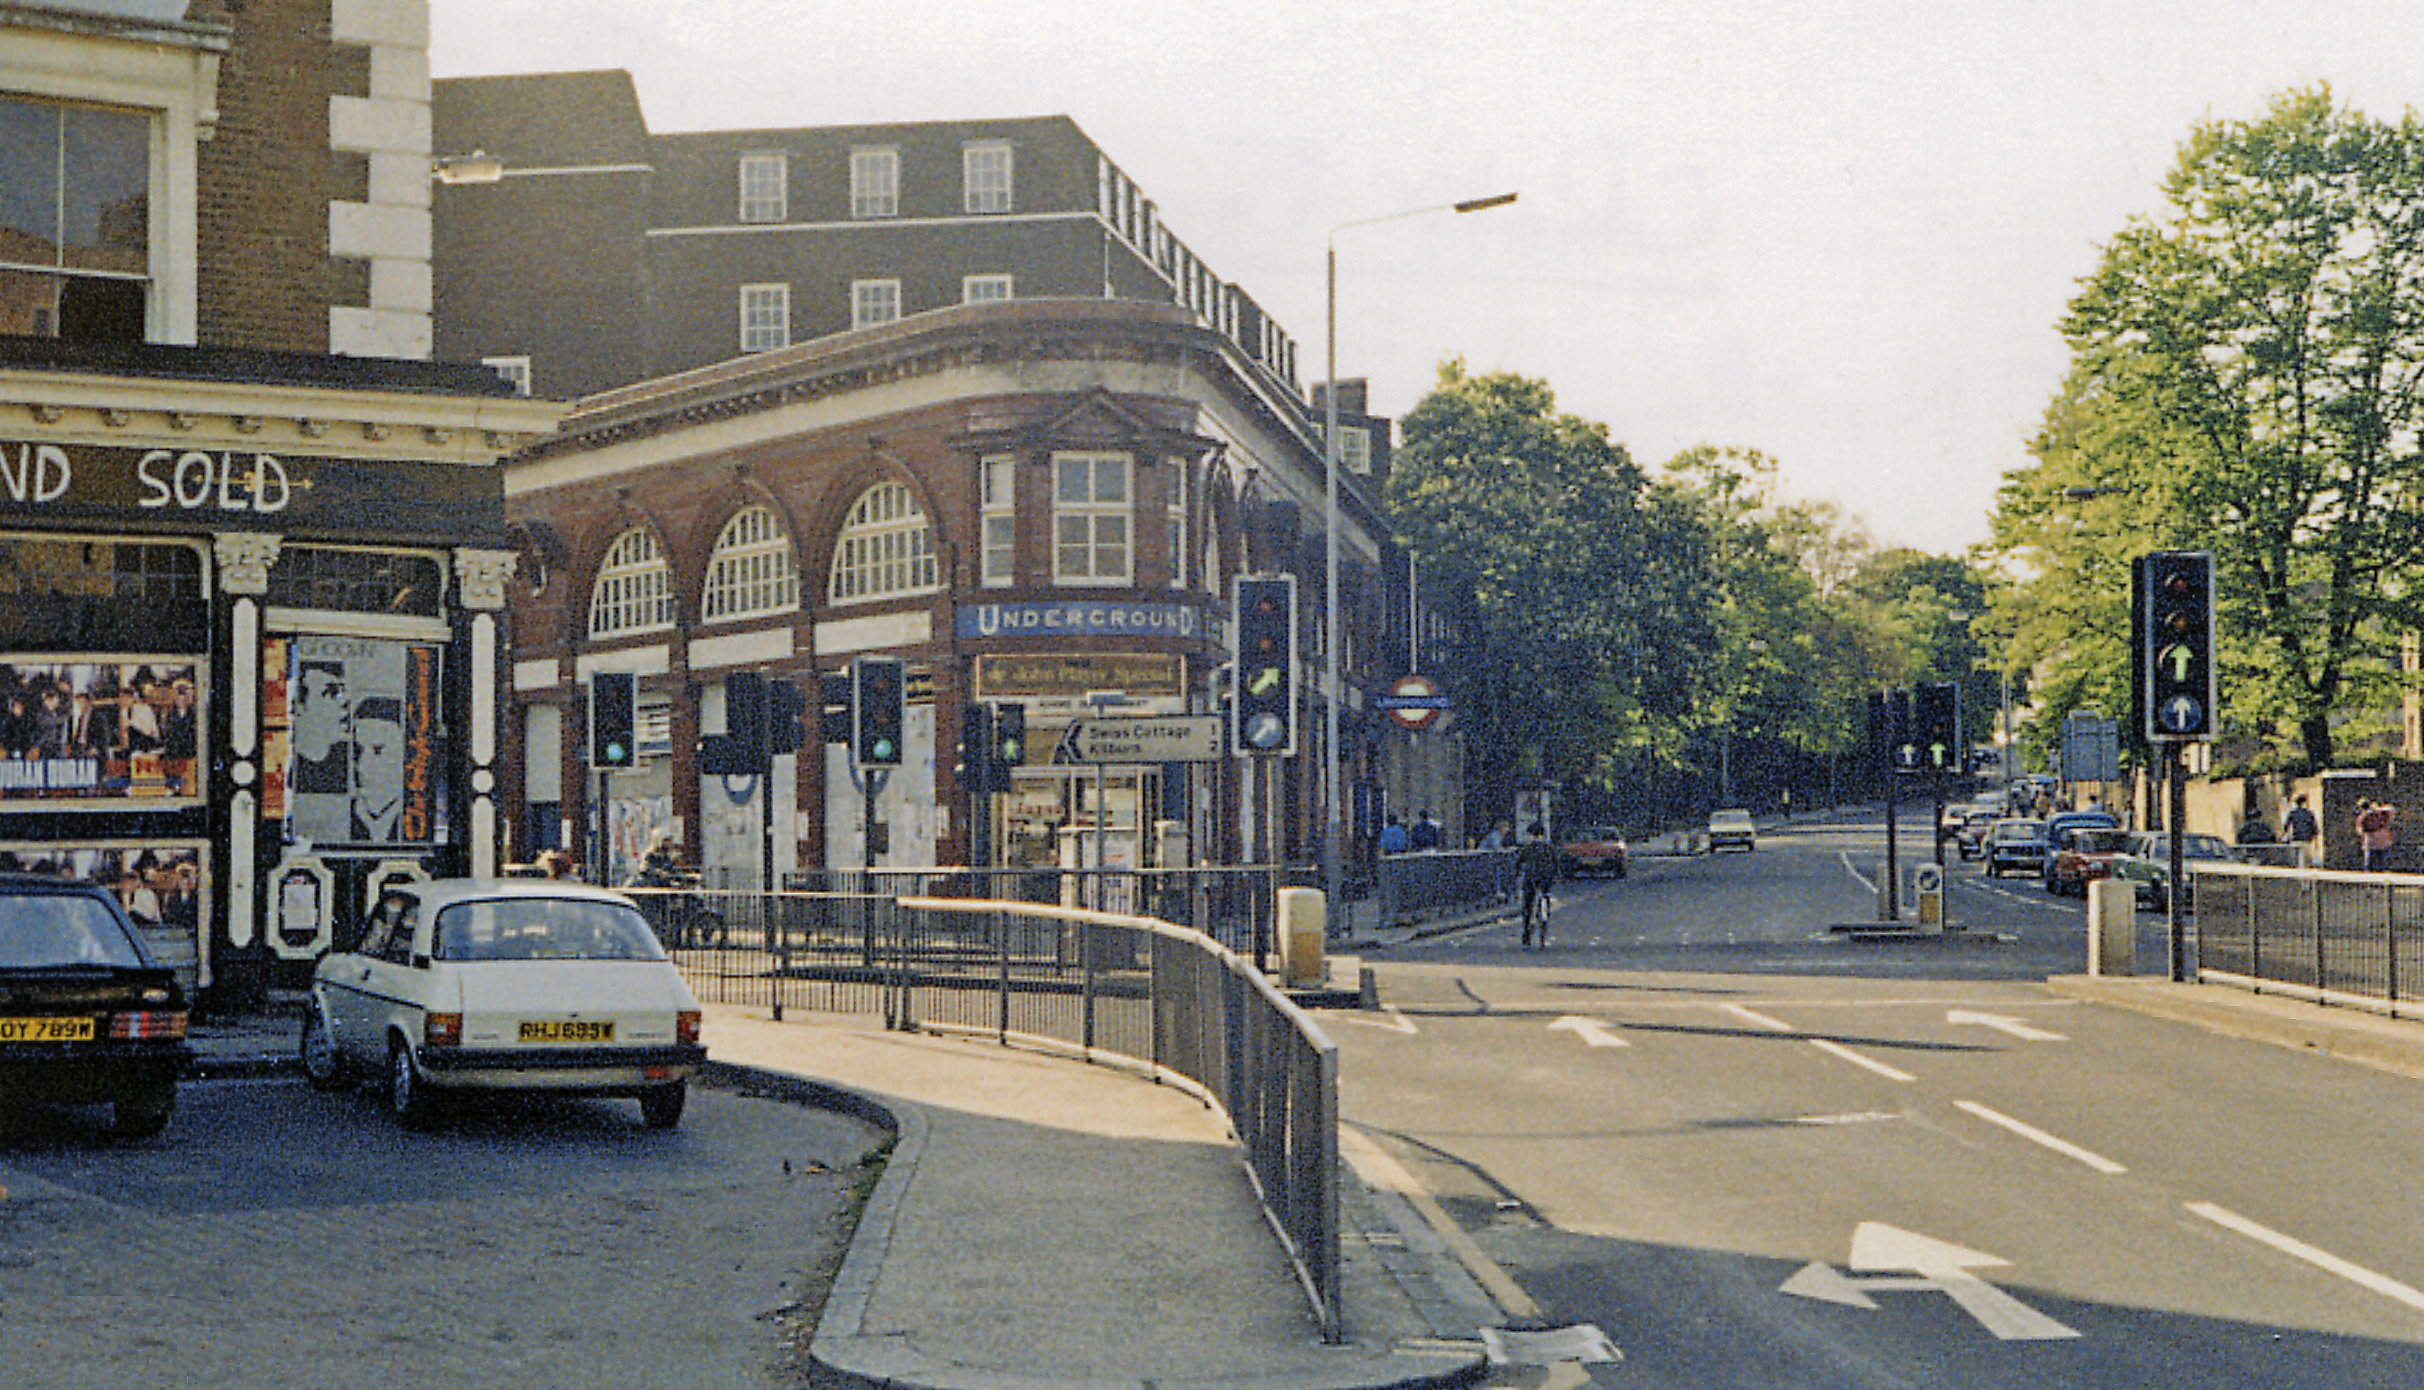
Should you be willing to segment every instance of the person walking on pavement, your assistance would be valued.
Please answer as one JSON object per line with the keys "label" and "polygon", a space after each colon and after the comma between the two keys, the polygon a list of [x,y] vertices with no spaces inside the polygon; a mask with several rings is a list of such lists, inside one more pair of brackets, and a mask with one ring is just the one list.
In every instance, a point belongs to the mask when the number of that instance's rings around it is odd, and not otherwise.
{"label": "person walking on pavement", "polygon": [[2386,802],[2361,801],[2355,822],[2363,856],[2363,870],[2368,871],[2387,871],[2395,837],[2395,822],[2398,809]]}
{"label": "person walking on pavement", "polygon": [[1534,822],[1529,826],[1526,839],[1517,852],[1517,867],[1521,890],[1521,940],[1524,947],[1533,947],[1536,929],[1540,945],[1546,947],[1548,894],[1556,879],[1559,865],[1556,849],[1549,841],[1542,823]]}
{"label": "person walking on pavement", "polygon": [[2292,808],[2284,818],[2283,837],[2285,841],[2303,848],[2312,844],[2319,834],[2319,824],[2309,805],[2309,798],[2305,793],[2296,794]]}
{"label": "person walking on pavement", "polygon": [[1388,817],[1387,822],[1378,839],[1378,852],[1382,855],[1400,855],[1408,852],[1410,845],[1408,833],[1400,817],[1394,814]]}
{"label": "person walking on pavement", "polygon": [[1416,851],[1435,850],[1439,848],[1441,840],[1441,829],[1429,810],[1425,808],[1410,833],[1411,847]]}

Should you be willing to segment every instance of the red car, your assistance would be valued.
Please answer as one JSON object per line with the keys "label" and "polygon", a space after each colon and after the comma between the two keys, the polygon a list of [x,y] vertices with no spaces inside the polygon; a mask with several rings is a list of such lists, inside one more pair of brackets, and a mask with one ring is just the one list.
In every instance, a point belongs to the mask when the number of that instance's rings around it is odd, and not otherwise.
{"label": "red car", "polygon": [[1620,831],[1612,827],[1599,826],[1578,829],[1561,838],[1559,849],[1563,868],[1568,876],[1576,876],[1587,871],[1605,872],[1617,878],[1627,878],[1629,866],[1629,848]]}
{"label": "red car", "polygon": [[2128,832],[2111,827],[2082,826],[2062,830],[2045,880],[2048,892],[2085,896],[2087,883],[2110,875],[2114,858],[2129,851],[2131,837]]}

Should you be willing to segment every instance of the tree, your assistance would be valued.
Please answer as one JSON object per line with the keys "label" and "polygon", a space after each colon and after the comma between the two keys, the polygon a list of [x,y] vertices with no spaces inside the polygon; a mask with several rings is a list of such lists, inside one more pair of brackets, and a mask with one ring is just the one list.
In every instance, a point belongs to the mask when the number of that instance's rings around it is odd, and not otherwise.
{"label": "tree", "polygon": [[2285,93],[2256,121],[2207,123],[2194,130],[2165,184],[2166,212],[2131,224],[2112,241],[2063,322],[2072,368],[2035,444],[2036,467],[2008,479],[1998,504],[1997,543],[2024,578],[2002,599],[2017,658],[2051,662],[2058,692],[2111,691],[2125,644],[2129,555],[2157,548],[2213,549],[2218,563],[2225,719],[2236,733],[2272,738],[2293,727],[2307,762],[2328,766],[2336,750],[2335,716],[2379,707],[2395,678],[2386,659],[2394,632],[2418,620],[2409,577],[2424,554],[2424,130],[2411,112],[2394,126],[2334,107],[2328,87]]}
{"label": "tree", "polygon": [[1508,373],[1468,374],[1460,360],[1441,365],[1438,386],[1408,414],[1389,482],[1389,510],[1420,561],[1423,590],[1450,612],[1457,635],[1458,706],[1471,762],[1467,780],[1491,807],[1506,807],[1524,779],[1605,779],[1628,751],[1669,748],[1704,690],[1705,654],[1713,647],[1709,538],[1696,513],[1656,489],[1603,425],[1558,412],[1548,385]]}

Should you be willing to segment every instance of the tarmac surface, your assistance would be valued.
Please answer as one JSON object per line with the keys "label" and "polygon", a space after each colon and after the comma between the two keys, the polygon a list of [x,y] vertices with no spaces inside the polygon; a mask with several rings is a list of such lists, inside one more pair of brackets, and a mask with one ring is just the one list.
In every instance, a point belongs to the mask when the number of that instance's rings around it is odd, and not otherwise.
{"label": "tarmac surface", "polygon": [[[874,1018],[710,1006],[704,1034],[716,1066],[878,1122],[896,1137],[824,1307],[811,1352],[823,1384],[990,1390],[1300,1387],[1317,1390],[1472,1384],[1489,1372],[1481,1332],[1516,1320],[1525,1301],[1496,1271],[1460,1263],[1458,1234],[1425,1221],[1422,1195],[1400,1191],[1385,1159],[1351,1133],[1342,1141],[1342,1342],[1324,1343],[1309,1301],[1257,1201],[1226,1122],[1189,1094],[1120,1068],[998,1043],[885,1031]],[[2062,994],[2424,1078],[2424,1023],[2207,984],[2077,975],[2047,981]],[[198,1027],[198,1065],[217,1074],[292,1064],[291,1018]]]}

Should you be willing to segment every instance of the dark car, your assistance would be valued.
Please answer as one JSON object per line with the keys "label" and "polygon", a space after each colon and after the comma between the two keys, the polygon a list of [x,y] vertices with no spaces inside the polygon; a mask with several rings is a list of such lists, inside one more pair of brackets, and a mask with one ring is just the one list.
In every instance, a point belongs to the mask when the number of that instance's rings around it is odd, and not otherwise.
{"label": "dark car", "polygon": [[1987,830],[1983,845],[1986,875],[1997,878],[2008,870],[2017,868],[2032,872],[2042,872],[2046,853],[2043,822],[2033,818],[2006,818],[1997,821]]}
{"label": "dark car", "polygon": [[107,1104],[113,1107],[118,1137],[141,1140],[163,1129],[174,1108],[177,1082],[189,1063],[186,1001],[172,971],[158,963],[115,898],[98,885],[29,875],[0,875],[0,1103]]}

